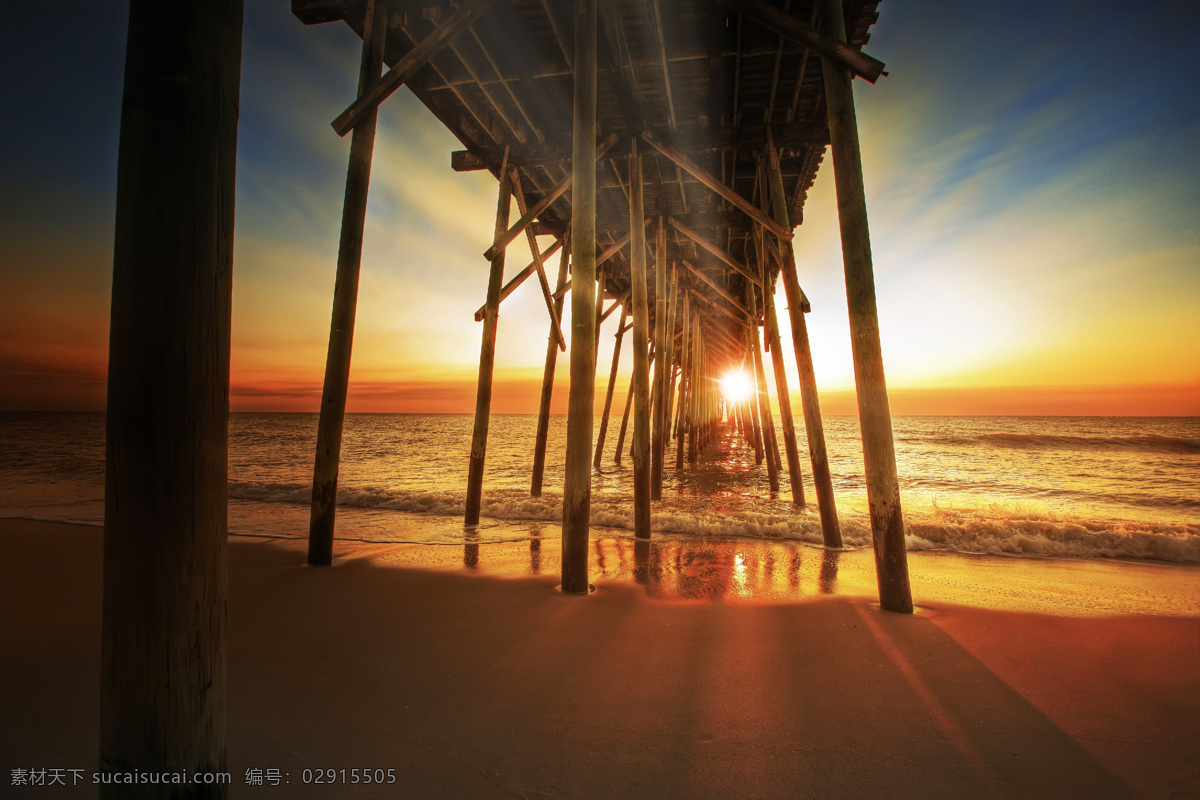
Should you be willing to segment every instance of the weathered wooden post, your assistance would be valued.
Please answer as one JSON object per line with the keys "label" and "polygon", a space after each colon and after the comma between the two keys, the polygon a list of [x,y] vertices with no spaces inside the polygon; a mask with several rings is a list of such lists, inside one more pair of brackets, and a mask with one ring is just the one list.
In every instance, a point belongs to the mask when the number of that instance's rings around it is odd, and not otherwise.
{"label": "weathered wooden post", "polygon": [[663,434],[665,423],[666,384],[670,368],[671,356],[667,330],[668,302],[666,243],[666,219],[659,216],[655,254],[655,281],[656,285],[655,322],[655,345],[660,357],[655,362],[652,398],[653,408],[651,479],[651,500],[660,500],[662,493],[664,444]]}
{"label": "weathered wooden post", "polygon": [[595,359],[598,360],[598,348],[601,329],[603,318],[603,305],[605,294],[605,266],[601,263],[597,268],[595,311],[595,332],[594,341]]}
{"label": "weathered wooden post", "polygon": [[769,288],[769,280],[764,273],[764,285],[768,285],[768,289],[764,292],[764,303],[771,346],[771,353],[782,428],[784,436],[784,447],[788,465],[790,482],[794,506],[805,507],[804,489],[789,394],[774,304]]}
{"label": "weathered wooden post", "polygon": [[565,475],[564,480],[562,558],[562,592],[584,594],[588,592],[588,546],[590,531],[591,456],[596,352],[595,348],[596,320],[594,285],[596,280],[596,126],[597,72],[596,58],[597,0],[580,0],[576,3],[575,26],[573,127],[572,266],[571,317],[572,333]]}
{"label": "weathered wooden post", "polygon": [[613,355],[600,428],[598,433],[593,462],[593,467],[599,469],[601,464],[605,439],[613,397],[625,329],[625,324],[628,313],[628,304],[623,304],[618,328],[616,333]]}
{"label": "weathered wooden post", "polygon": [[689,347],[689,337],[692,317],[691,313],[690,294],[685,293],[680,354],[681,359],[678,418],[676,424],[676,470],[682,470],[684,462],[685,438],[687,408],[690,402],[691,386]]}
{"label": "weathered wooden post", "polygon": [[[346,180],[328,349],[319,419],[310,515],[308,564],[325,567],[331,563],[336,509],[337,485],[359,280],[363,237],[377,116],[373,107],[353,131]],[[383,3],[372,2],[368,10],[357,94],[362,97],[378,77],[383,64],[386,35],[386,9]]]}
{"label": "weathered wooden post", "polygon": [[[801,390],[802,406],[814,485],[822,527],[824,544],[828,547],[842,547],[842,541],[829,465],[818,393],[806,324],[803,297],[799,284],[792,243],[780,241],[781,267],[780,277],[785,287]],[[773,211],[776,219],[782,226],[791,230],[778,155],[768,127],[768,172]]]}
{"label": "weathered wooden post", "polygon": [[[540,399],[531,488],[531,496],[540,498],[542,491],[549,420],[557,358],[559,348],[555,324],[552,318],[550,328]],[[568,259],[570,253],[569,228],[564,236],[556,284],[556,296],[554,302],[556,318],[561,319],[564,301],[563,295],[558,293],[566,284]]]}
{"label": "weathered wooden post", "polygon": [[627,429],[634,392],[633,391],[632,374],[631,379],[627,394],[626,401],[618,438],[614,453],[614,464],[620,465]]}
{"label": "weathered wooden post", "polygon": [[[108,376],[99,762],[102,772],[222,772],[226,770],[226,557],[228,408],[235,175],[242,31],[242,0],[176,3],[134,0],[130,3],[118,165]],[[192,784],[193,797],[226,798],[228,786]],[[101,784],[102,798],[128,797],[126,785]],[[168,797],[168,787],[143,788],[142,797]]]}
{"label": "weathered wooden post", "polygon": [[694,402],[689,402],[688,415],[688,464],[696,464],[698,457],[698,450],[699,428],[703,421],[703,410],[706,399],[706,384],[702,357],[703,353],[700,321],[698,317],[693,319],[694,329],[691,343],[692,379],[694,395]]}
{"label": "weathered wooden post", "polygon": [[[466,525],[477,525],[480,520],[483,482],[490,417],[490,407],[498,315],[506,249],[500,246],[492,257],[485,307],[477,388],[477,398],[469,466],[464,521]],[[506,148],[499,180],[499,190],[494,241],[507,231],[511,205],[511,189]]]}
{"label": "weathered wooden post", "polygon": [[[912,613],[904,529],[889,408],[880,341],[864,183],[850,73],[828,59],[822,59],[841,234],[865,470],[881,607],[899,613]],[[845,42],[845,26],[841,0],[822,0],[821,7],[828,35]]]}
{"label": "weathered wooden post", "polygon": [[631,300],[633,304],[633,371],[631,391],[634,397],[634,425],[632,455],[634,478],[634,518],[635,536],[642,538],[650,538],[650,414],[648,345],[649,335],[646,245],[643,208],[643,188],[642,167],[635,136],[631,141],[630,166],[630,226]]}

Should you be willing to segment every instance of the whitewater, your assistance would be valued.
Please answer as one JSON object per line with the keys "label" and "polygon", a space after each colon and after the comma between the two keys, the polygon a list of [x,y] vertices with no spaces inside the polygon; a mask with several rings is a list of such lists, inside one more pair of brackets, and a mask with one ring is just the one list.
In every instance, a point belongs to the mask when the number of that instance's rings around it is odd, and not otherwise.
{"label": "whitewater", "polygon": [[[1021,556],[1138,559],[1200,565],[1200,418],[900,417],[893,421],[909,549]],[[472,423],[471,415],[398,415],[348,415],[339,489],[338,536],[349,540],[463,544],[462,515]],[[781,496],[769,496],[765,465],[730,430],[697,463],[676,472],[673,458],[666,463],[663,502],[655,504],[651,522],[656,537],[738,537],[820,544],[820,528],[801,427],[797,431],[808,506],[793,508],[784,471]],[[104,422],[101,414],[0,413],[0,515],[98,524],[103,520]],[[233,414],[230,427],[230,532],[243,535],[292,538],[305,537],[317,417],[309,414]],[[560,517],[566,417],[551,418],[544,496],[532,499],[529,488],[536,417],[497,415],[491,422],[481,528],[468,535],[482,542],[555,537]],[[843,535],[848,549],[870,546],[870,533],[857,422],[852,416],[826,419],[826,434]],[[627,536],[632,528],[632,470],[627,453],[618,466],[613,460],[620,418],[610,421],[602,467],[593,476],[592,517],[597,536]]]}

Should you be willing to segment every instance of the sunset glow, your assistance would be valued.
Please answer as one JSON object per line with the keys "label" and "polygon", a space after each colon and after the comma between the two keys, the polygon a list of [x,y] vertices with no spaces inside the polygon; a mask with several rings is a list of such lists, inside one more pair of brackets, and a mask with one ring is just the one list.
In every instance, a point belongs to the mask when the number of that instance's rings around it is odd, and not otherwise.
{"label": "sunset glow", "polygon": [[[1014,35],[1009,14],[936,3],[902,13],[889,8],[873,29],[872,44],[893,71],[877,85],[855,83],[887,382],[895,414],[1200,414],[1200,282],[1195,105],[1174,83],[1190,66],[1170,62],[1188,49],[1165,47],[1162,66],[1123,70],[1114,83],[1087,67],[1100,42],[1120,64],[1145,64],[1130,39],[1110,32],[1137,29],[1142,15],[1132,5],[1107,21],[1083,12],[1065,40]],[[330,132],[329,122],[355,93],[361,42],[346,25],[301,26],[283,3],[247,4],[237,182],[231,405],[235,411],[314,411],[319,408],[349,141]],[[6,256],[0,276],[0,408],[101,410],[104,406],[118,129],[125,18],[98,10],[66,31],[68,47],[92,65],[73,102],[44,110],[49,138],[11,148],[5,164],[3,236]],[[472,318],[485,296],[489,264],[480,256],[493,237],[496,182],[486,171],[454,173],[448,155],[463,145],[405,88],[381,107],[368,207],[348,411],[472,413],[482,328]],[[821,403],[832,413],[857,413],[832,169],[821,168],[793,240],[800,282],[812,305],[808,328]],[[535,412],[549,323],[537,282],[529,280],[501,305],[495,372],[496,413]],[[76,78],[13,67],[12,107],[37,103],[49,87]],[[37,63],[36,37],[12,37],[11,59]],[[506,280],[531,259],[523,237],[510,246]],[[608,364],[615,338],[607,328],[600,337],[598,363]],[[1021,66],[1052,56],[1068,67],[1042,72]],[[553,396],[552,413],[566,412],[565,372]],[[788,313],[779,313],[781,341],[791,341]],[[995,65],[949,72],[942,64]],[[631,337],[626,337],[621,365],[631,364]],[[788,352],[789,382],[798,379]],[[622,365],[617,391],[629,380]]]}
{"label": "sunset glow", "polygon": [[728,403],[735,404],[742,402],[754,393],[754,380],[744,369],[739,369],[727,372],[720,380],[722,394]]}

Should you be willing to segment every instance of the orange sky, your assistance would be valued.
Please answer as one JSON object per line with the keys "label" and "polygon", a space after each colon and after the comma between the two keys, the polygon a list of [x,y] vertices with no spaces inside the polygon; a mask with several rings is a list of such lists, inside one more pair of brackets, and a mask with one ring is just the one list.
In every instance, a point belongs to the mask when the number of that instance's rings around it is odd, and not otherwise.
{"label": "orange sky", "polygon": [[[1068,58],[1101,42],[1124,48],[1115,28],[1080,29],[1064,40],[1031,39],[1011,58],[986,21],[942,8],[937,19],[957,26],[953,36],[931,37],[921,10],[888,3],[872,36],[871,49],[893,72],[874,87],[856,81],[885,361],[894,414],[1200,414],[1200,175],[1194,142],[1200,134],[1196,102],[1171,91],[1132,92],[1146,80],[1123,87]],[[333,134],[327,124],[353,95],[360,43],[343,24],[303,28],[283,6],[247,8],[239,150],[231,397],[234,410],[316,411],[323,371],[348,141]],[[473,412],[480,330],[472,315],[485,293],[497,183],[488,173],[452,173],[448,153],[462,146],[404,89],[382,107],[366,229],[349,411]],[[0,281],[0,409],[103,409],[121,48],[120,37],[92,35],[108,17],[97,17],[75,33],[93,56],[78,103],[47,107],[47,136],[3,161]],[[827,154],[795,239],[800,278],[813,307],[808,323],[825,413],[854,414],[852,366],[830,165]],[[505,301],[500,317],[493,409],[496,413],[535,412],[549,322],[537,288],[531,281]],[[602,331],[597,386],[599,407],[610,362],[616,314]],[[33,96],[50,75],[22,77],[9,87],[14,103]],[[562,354],[553,410],[565,413],[568,357]],[[509,249],[508,275],[529,262],[521,239]],[[631,361],[625,349],[615,403],[622,404]],[[988,64],[961,76],[937,64]],[[1026,68],[1047,59],[1061,59],[1057,69]]]}

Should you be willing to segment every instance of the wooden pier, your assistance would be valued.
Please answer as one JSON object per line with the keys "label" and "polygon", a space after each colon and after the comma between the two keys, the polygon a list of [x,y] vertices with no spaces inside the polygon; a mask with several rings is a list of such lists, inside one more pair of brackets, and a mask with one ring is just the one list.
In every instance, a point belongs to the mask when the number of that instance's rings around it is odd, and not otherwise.
{"label": "wooden pier", "polygon": [[[911,612],[903,522],[881,348],[852,78],[875,83],[884,65],[863,52],[878,0],[424,0],[292,0],[293,14],[305,24],[344,22],[364,41],[357,94],[332,123],[334,134],[352,136],[314,470],[308,560],[315,566],[332,562],[337,486],[377,107],[405,85],[463,145],[449,157],[455,171],[488,170],[499,182],[493,241],[480,243],[481,355],[464,522],[478,524],[486,476],[493,356],[503,299],[535,273],[545,300],[549,334],[530,492],[541,493],[549,409],[557,358],[570,330],[568,435],[563,504],[562,589],[587,593],[597,347],[606,319],[633,344],[631,391],[616,448],[619,461],[631,408],[635,534],[650,538],[650,511],[662,494],[665,461],[686,471],[724,416],[755,444],[768,464],[768,492],[779,492],[780,453],[762,362],[769,349],[793,503],[806,504],[775,296],[780,280],[787,300],[814,489],[826,546],[841,544],[804,312],[810,307],[799,280],[816,265],[796,264],[791,244],[827,146],[832,148],[864,457],[880,599],[885,610]],[[132,0],[121,138],[108,414],[102,764],[221,769],[224,764],[224,556],[232,209],[241,31],[241,0],[167,4]],[[756,397],[744,404],[722,403],[714,383],[726,370],[744,365],[753,369]],[[534,262],[505,283],[506,247],[524,236]],[[545,263],[560,250],[557,284],[550,286]],[[605,415],[619,364],[613,356]],[[570,320],[562,319],[565,294],[570,293]]]}
{"label": "wooden pier", "polygon": [[[501,185],[495,237],[482,254],[492,267],[485,304],[477,315],[483,324],[477,409],[466,504],[466,525],[478,524],[484,481],[496,321],[503,298],[535,272],[543,289],[550,330],[530,492],[541,494],[549,400],[564,328],[571,330],[568,448],[564,490],[564,589],[585,591],[591,469],[600,468],[620,350],[611,365],[596,452],[593,448],[597,340],[612,310],[619,345],[631,316],[632,374],[615,460],[619,462],[631,409],[636,535],[649,536],[650,507],[662,497],[665,462],[693,463],[719,417],[728,414],[768,464],[766,492],[778,492],[783,450],[794,506],[807,503],[784,350],[794,351],[811,477],[826,546],[842,546],[805,316],[810,307],[790,245],[827,145],[833,148],[864,451],[882,602],[889,610],[911,611],[897,480],[875,305],[869,239],[851,80],[877,81],[884,65],[862,52],[878,2],[812,0],[779,6],[765,0],[621,0],[569,3],[552,0],[467,0],[457,7],[390,0],[293,0],[293,13],[306,24],[343,21],[364,39],[364,76],[374,47],[372,13],[386,16],[385,76],[360,85],[360,94],[332,124],[337,134],[356,136],[372,127],[374,109],[403,84],[464,144],[450,159],[453,170],[489,170]],[[353,319],[337,300],[332,332],[314,487],[312,529],[314,564],[327,563]],[[726,408],[710,386],[725,370],[743,365],[754,372],[758,395],[747,405]],[[505,247],[524,236],[535,261],[502,288]],[[552,292],[542,263],[545,252],[561,248],[571,278]],[[362,163],[352,154],[345,217],[358,225],[342,237],[361,237],[360,200],[348,191]],[[793,342],[788,349],[780,339],[774,288],[782,281]],[[773,402],[763,377],[764,346],[776,378]],[[506,203],[515,186],[521,214],[512,225]],[[570,322],[561,319],[565,292],[572,294]],[[782,442],[776,442],[772,401],[781,422]]]}

